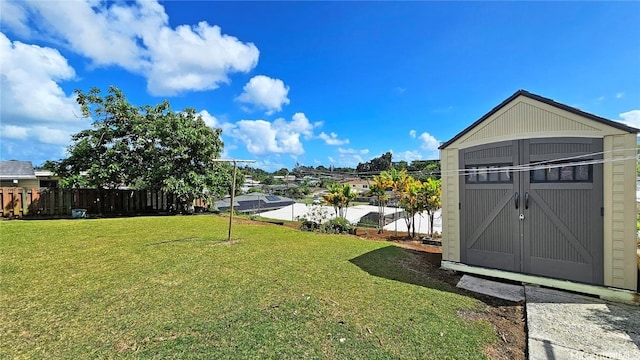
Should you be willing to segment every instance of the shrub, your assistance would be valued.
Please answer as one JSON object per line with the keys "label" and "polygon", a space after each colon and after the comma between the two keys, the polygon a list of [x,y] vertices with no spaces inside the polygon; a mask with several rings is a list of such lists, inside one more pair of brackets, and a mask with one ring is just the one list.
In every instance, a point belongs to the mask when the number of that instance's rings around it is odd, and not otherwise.
{"label": "shrub", "polygon": [[309,210],[305,216],[298,218],[301,222],[301,230],[306,231],[320,231],[320,227],[328,220],[329,216],[328,211],[326,208],[319,206],[310,206]]}
{"label": "shrub", "polygon": [[328,223],[324,224],[325,231],[324,232],[328,233],[341,234],[345,234],[349,233],[351,229],[351,225],[348,220],[342,217],[331,219]]}
{"label": "shrub", "polygon": [[319,206],[312,206],[305,216],[297,219],[301,221],[300,229],[304,231],[310,231],[334,234],[343,234],[350,233],[352,227],[347,219],[340,217],[328,220],[329,216],[328,210],[326,208]]}

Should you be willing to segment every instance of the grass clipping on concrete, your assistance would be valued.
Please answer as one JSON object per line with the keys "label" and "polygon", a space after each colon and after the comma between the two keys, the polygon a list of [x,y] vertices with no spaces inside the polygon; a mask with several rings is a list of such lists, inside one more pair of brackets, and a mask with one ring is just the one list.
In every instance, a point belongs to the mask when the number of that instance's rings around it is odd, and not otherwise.
{"label": "grass clipping on concrete", "polygon": [[150,217],[92,220],[0,221],[0,358],[251,358],[402,359],[483,358],[482,350],[497,338],[489,322],[462,320],[456,312],[480,310],[481,302],[458,293],[449,285],[432,280],[402,266],[406,253],[400,248],[381,242],[366,241],[350,236],[320,235],[272,225],[235,224],[233,242],[225,242],[227,233],[226,219],[214,216]]}

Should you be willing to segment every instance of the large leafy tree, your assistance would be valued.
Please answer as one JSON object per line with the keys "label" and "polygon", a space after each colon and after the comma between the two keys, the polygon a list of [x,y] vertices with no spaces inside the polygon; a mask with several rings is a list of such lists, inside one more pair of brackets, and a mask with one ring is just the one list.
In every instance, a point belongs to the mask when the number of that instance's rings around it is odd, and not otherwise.
{"label": "large leafy tree", "polygon": [[361,173],[366,172],[375,172],[386,171],[391,168],[392,160],[392,152],[388,152],[383,154],[379,157],[374,158],[368,162],[363,163],[359,163],[356,168],[357,172]]}
{"label": "large leafy tree", "polygon": [[72,135],[73,144],[68,148],[69,157],[49,165],[63,178],[71,178],[85,171],[88,185],[101,189],[113,189],[123,186],[140,189],[162,190],[175,194],[186,209],[190,208],[195,197],[208,197],[225,194],[229,190],[231,179],[229,165],[212,161],[219,158],[223,145],[220,138],[221,130],[208,127],[194,109],[188,108],[179,112],[173,111],[167,101],[154,106],[133,106],[120,90],[112,86],[104,96],[100,89],[94,88],[87,92],[76,90],[77,100],[81,107],[83,116],[92,120],[91,128]]}

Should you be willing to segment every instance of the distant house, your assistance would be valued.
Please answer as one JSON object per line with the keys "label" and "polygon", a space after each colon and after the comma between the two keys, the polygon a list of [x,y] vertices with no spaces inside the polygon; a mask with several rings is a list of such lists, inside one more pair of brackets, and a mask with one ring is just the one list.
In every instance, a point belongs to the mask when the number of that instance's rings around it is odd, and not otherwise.
{"label": "distant house", "polygon": [[320,185],[321,181],[321,180],[315,177],[309,176],[304,176],[303,181],[309,186],[316,186]]}
{"label": "distant house", "polygon": [[294,175],[284,175],[286,176],[281,175],[272,176],[274,180],[280,180],[286,182],[295,182],[296,180],[296,176]]}
{"label": "distant house", "polygon": [[[59,177],[52,172],[48,170],[39,170],[35,169],[34,172],[39,182],[39,188],[57,188],[59,181]],[[85,173],[83,172],[81,175]]]}
{"label": "distant house", "polygon": [[[242,195],[234,197],[234,211],[245,213],[255,213],[263,211],[276,210],[290,205],[296,203],[292,199],[280,196],[270,195],[259,193],[254,193],[250,194]],[[221,211],[228,211],[230,208],[230,198],[226,198],[215,202],[216,208]]]}
{"label": "distant house", "polygon": [[253,179],[251,176],[246,176],[245,179],[244,183],[241,187],[241,191],[245,193],[254,188],[259,187],[261,186],[261,182]]}
{"label": "distant house", "polygon": [[39,181],[35,174],[33,166],[30,161],[23,161],[11,160],[9,161],[0,161],[0,187],[19,187],[32,189],[40,187]]}
{"label": "distant house", "polygon": [[56,188],[58,185],[59,178],[49,170],[35,170],[31,161],[23,161],[11,160],[9,161],[0,161],[0,187],[19,187],[27,189],[44,188]]}
{"label": "distant house", "polygon": [[348,179],[344,181],[343,180],[343,184],[348,184],[350,185],[352,190],[359,193],[365,193],[370,190],[369,189],[369,182],[368,180],[358,179]]}

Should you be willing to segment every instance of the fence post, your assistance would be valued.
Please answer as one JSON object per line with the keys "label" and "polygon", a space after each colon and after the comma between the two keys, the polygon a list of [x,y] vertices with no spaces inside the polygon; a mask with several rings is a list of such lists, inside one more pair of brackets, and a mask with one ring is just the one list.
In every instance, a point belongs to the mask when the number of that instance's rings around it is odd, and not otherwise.
{"label": "fence post", "polygon": [[20,218],[24,216],[24,196],[25,196],[24,192],[24,188],[20,188],[18,191],[19,199],[19,203],[18,210],[20,214]]}
{"label": "fence post", "polygon": [[15,215],[14,207],[15,207],[14,195],[14,191],[12,188],[9,192],[11,200],[10,205],[11,205],[11,209],[10,211],[12,219]]}
{"label": "fence post", "polygon": [[56,196],[55,191],[51,190],[49,192],[48,190],[49,204],[49,215],[53,215],[55,213],[55,209],[56,203],[55,205]]}
{"label": "fence post", "polygon": [[29,214],[32,206],[30,205],[34,202],[33,201],[32,189],[28,189],[25,196],[26,196],[27,201],[26,202],[27,206],[27,210],[26,214]]}

